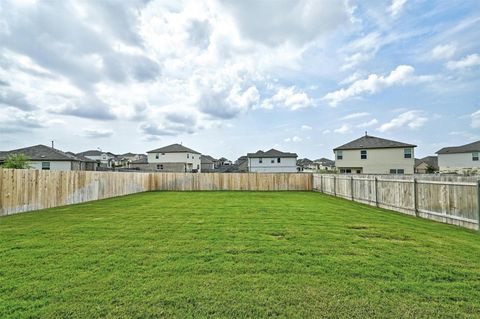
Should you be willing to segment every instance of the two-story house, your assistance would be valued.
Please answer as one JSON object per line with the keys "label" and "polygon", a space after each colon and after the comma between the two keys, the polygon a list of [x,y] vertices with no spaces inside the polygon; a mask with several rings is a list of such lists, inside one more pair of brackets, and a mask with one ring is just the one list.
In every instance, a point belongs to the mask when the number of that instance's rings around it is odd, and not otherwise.
{"label": "two-story house", "polygon": [[461,173],[465,173],[469,171],[475,170],[480,172],[480,162],[479,158],[480,154],[480,140],[475,142],[471,143],[460,146],[451,147],[447,147],[443,148],[436,152],[438,155],[438,161],[439,171],[443,173],[456,172]]}
{"label": "two-story house", "polygon": [[79,153],[75,155],[83,157],[96,161],[99,167],[110,168],[114,166],[115,162],[115,156],[111,153],[107,152],[103,152],[99,150],[90,150]]}
{"label": "two-story house", "polygon": [[147,152],[148,169],[152,169],[165,172],[201,172],[201,153],[195,151],[180,144],[173,144],[153,150]]}
{"label": "two-story house", "polygon": [[255,153],[247,153],[248,172],[297,172],[297,159],[298,155],[295,153],[282,152],[274,149],[270,149],[269,151],[264,152],[260,150]]}
{"label": "two-story house", "polygon": [[335,154],[335,165],[341,173],[364,174],[413,174],[415,164],[414,151],[415,145],[376,137],[365,134],[364,136],[338,147],[333,150]]}

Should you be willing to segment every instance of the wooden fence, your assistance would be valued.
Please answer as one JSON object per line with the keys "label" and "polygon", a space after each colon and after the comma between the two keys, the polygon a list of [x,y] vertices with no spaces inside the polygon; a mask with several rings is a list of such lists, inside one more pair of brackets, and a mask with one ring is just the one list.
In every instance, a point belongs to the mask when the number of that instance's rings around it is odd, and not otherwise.
{"label": "wooden fence", "polygon": [[309,191],[313,189],[312,174],[280,173],[267,173],[263,174],[249,173],[233,173],[229,174],[221,173],[162,173],[116,172],[67,171],[25,170],[0,169],[0,216],[41,209],[119,196],[140,192],[165,190],[176,191],[250,190],[255,191],[286,191],[290,190]]}
{"label": "wooden fence", "polygon": [[416,216],[478,230],[480,222],[480,181],[478,177],[436,176],[422,175],[415,177],[411,176],[379,175],[336,175],[314,174],[313,186],[314,190],[379,207],[393,210]]}

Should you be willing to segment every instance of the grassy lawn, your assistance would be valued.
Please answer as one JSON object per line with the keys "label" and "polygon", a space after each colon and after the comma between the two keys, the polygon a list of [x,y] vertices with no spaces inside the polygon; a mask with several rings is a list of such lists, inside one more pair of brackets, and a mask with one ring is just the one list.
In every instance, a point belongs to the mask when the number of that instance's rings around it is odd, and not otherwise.
{"label": "grassy lawn", "polygon": [[140,194],[0,218],[0,318],[92,318],[223,317],[376,318],[480,318],[480,233],[395,213],[312,192],[158,192]]}

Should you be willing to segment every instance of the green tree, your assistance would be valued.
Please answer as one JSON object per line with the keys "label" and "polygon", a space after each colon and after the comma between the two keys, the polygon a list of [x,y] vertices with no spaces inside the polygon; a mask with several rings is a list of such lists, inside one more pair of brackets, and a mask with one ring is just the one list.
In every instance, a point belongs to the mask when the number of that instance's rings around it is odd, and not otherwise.
{"label": "green tree", "polygon": [[429,165],[428,165],[426,169],[426,173],[430,174],[435,173],[435,168],[433,166]]}
{"label": "green tree", "polygon": [[13,155],[8,155],[2,167],[5,168],[21,169],[25,169],[30,168],[29,164],[28,163],[28,158],[23,154],[11,154]]}

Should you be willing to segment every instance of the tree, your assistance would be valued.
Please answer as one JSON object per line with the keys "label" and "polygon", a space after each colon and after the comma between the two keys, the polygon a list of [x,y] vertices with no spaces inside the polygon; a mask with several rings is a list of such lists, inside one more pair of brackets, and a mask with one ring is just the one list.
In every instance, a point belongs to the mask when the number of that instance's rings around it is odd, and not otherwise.
{"label": "tree", "polygon": [[23,154],[11,154],[13,155],[8,155],[2,167],[5,168],[21,169],[25,169],[30,168],[29,164],[28,163],[28,158]]}
{"label": "tree", "polygon": [[428,165],[426,169],[426,173],[430,174],[435,173],[435,168],[433,166],[429,165]]}

